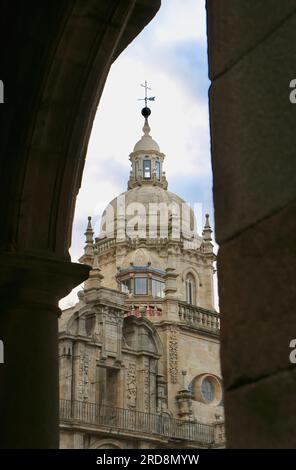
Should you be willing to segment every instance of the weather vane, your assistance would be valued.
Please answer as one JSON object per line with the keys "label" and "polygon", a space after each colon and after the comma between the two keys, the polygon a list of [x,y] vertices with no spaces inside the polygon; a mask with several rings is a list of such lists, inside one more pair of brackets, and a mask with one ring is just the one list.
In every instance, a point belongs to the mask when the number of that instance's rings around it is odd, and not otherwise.
{"label": "weather vane", "polygon": [[138,99],[138,100],[142,100],[145,101],[145,107],[147,107],[147,101],[155,101],[155,96],[153,97],[148,97],[147,95],[147,91],[150,90],[151,92],[151,88],[147,86],[147,81],[145,81],[145,85],[141,84],[141,86],[145,88],[145,98]]}

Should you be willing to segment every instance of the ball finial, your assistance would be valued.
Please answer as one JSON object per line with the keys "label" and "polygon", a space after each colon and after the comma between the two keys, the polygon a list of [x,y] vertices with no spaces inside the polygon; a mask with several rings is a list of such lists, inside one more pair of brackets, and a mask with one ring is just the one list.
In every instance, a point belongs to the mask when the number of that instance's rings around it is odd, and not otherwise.
{"label": "ball finial", "polygon": [[145,106],[142,110],[141,113],[146,120],[149,116],[150,116],[151,112],[150,108],[149,108]]}

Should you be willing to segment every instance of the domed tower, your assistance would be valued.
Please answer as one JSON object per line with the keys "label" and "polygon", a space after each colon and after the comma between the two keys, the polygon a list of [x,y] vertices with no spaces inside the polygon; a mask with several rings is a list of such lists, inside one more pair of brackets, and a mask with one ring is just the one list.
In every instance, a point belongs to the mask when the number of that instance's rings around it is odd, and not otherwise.
{"label": "domed tower", "polygon": [[[96,345],[101,351],[93,353],[101,375],[88,379],[87,396],[96,402],[107,399],[107,404],[143,413],[156,413],[170,420],[180,420],[190,423],[191,428],[184,427],[182,431],[176,421],[170,421],[172,427],[185,439],[198,441],[200,437],[196,422],[215,427],[223,413],[221,379],[219,360],[219,314],[215,311],[213,293],[214,255],[208,214],[201,235],[198,235],[193,211],[181,197],[169,191],[164,169],[165,156],[152,136],[148,120],[151,112],[147,105],[141,110],[144,118],[143,134],[130,155],[131,169],[127,191],[112,200],[103,213],[100,233],[95,239],[90,216],[85,234],[87,242],[80,262],[93,266],[89,278],[85,284],[84,291],[79,293],[79,304],[63,314],[68,323],[62,322],[65,332],[68,327],[69,335],[65,334],[66,351],[73,335],[85,340],[78,357],[85,357],[85,351]],[[161,434],[161,425],[150,431]],[[88,365],[87,374],[91,374],[92,368]],[[101,388],[95,392],[97,382]]]}
{"label": "domed tower", "polygon": [[[176,298],[181,301],[188,301],[192,304],[207,309],[214,309],[213,288],[213,263],[215,259],[210,235],[205,239],[197,234],[195,217],[192,208],[179,196],[169,191],[164,169],[165,154],[161,152],[158,143],[151,137],[148,117],[152,111],[146,107],[141,111],[144,118],[143,134],[130,155],[132,169],[128,183],[128,190],[112,200],[103,213],[100,233],[93,244],[98,251],[100,269],[103,276],[102,285],[128,294],[128,301],[131,305],[147,304],[155,306],[156,311],[163,310],[161,305],[165,297]],[[90,255],[89,234],[90,230],[89,225],[86,233],[87,241],[84,255],[80,258],[80,262],[89,264],[91,260]],[[165,315],[167,319],[178,320],[178,312],[166,311]]]}

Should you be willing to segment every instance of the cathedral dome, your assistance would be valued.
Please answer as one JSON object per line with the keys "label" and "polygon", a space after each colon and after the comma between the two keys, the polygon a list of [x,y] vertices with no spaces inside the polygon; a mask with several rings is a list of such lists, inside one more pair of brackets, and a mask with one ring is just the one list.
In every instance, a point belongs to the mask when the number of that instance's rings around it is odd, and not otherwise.
{"label": "cathedral dome", "polygon": [[[178,207],[181,217],[183,213],[185,202],[183,199],[174,193],[164,189],[160,186],[146,185],[138,186],[123,193],[111,201],[103,213],[101,232],[98,238],[103,238],[106,236],[110,236],[108,226],[111,227],[109,217],[112,217],[114,221],[115,237],[119,221],[123,213],[123,204],[124,206],[124,219],[126,225],[140,213],[146,215],[146,229],[149,230],[150,216],[153,209],[153,204],[157,204],[159,208],[162,203],[168,208],[168,220],[170,217],[172,207]],[[190,227],[193,228],[194,224],[194,211],[189,207],[189,213]]]}
{"label": "cathedral dome", "polygon": [[[169,204],[173,202],[180,204],[186,202],[180,197],[174,193],[164,189],[162,187],[150,185],[142,185],[134,188],[121,194],[121,196],[125,196],[126,203],[129,204],[136,202],[141,203],[148,207],[148,203],[164,203]],[[117,197],[111,202],[112,206],[116,201]]]}

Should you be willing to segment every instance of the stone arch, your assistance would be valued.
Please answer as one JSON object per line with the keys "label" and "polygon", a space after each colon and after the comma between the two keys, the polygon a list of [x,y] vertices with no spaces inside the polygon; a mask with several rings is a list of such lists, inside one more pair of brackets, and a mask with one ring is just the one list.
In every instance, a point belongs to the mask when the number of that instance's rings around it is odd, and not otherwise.
{"label": "stone arch", "polygon": [[[148,337],[151,342],[152,348],[149,352],[153,353],[159,356],[163,355],[163,346],[158,333],[154,325],[148,319],[141,317],[136,317],[132,315],[124,318],[123,329],[123,335],[129,329],[130,334],[130,338],[132,338],[133,333],[137,328],[144,327],[148,334]],[[140,345],[138,343],[138,338],[134,338],[134,340],[130,339],[131,345],[133,341],[135,349],[140,348]],[[125,337],[127,344],[129,340]]]}
{"label": "stone arch", "polygon": [[190,267],[185,269],[182,273],[182,277],[181,278],[183,282],[183,294],[184,300],[188,301],[188,290],[187,281],[189,277],[193,277],[192,278],[194,282],[194,292],[192,292],[192,304],[196,306],[198,302],[199,288],[202,287],[201,279],[200,275],[197,270],[193,267]]}
{"label": "stone arch", "polygon": [[104,439],[100,440],[96,440],[90,445],[89,449],[124,449],[124,447],[120,441],[113,439]]}
{"label": "stone arch", "polygon": [[187,267],[182,273],[182,281],[185,281],[187,275],[189,274],[193,275],[193,276],[195,279],[197,287],[202,287],[202,284],[201,277],[197,270],[193,267]]}
{"label": "stone arch", "polygon": [[[123,331],[123,335],[125,335],[125,328],[132,326],[136,327],[144,326],[148,333],[150,338],[153,342],[155,348],[153,353],[156,358],[164,357],[164,347],[161,340],[159,335],[155,327],[151,321],[145,318],[141,317],[136,317],[132,315],[124,318]],[[164,364],[165,361],[158,360],[158,374],[165,375]],[[126,343],[126,338],[124,338],[124,339]]]}
{"label": "stone arch", "polygon": [[[117,56],[154,16],[160,6],[160,0],[145,2],[137,0],[111,0],[107,2],[95,0],[74,0],[70,2],[52,0],[49,4],[39,3],[14,6],[10,1],[1,7],[0,44],[10,44],[0,53],[4,65],[1,79],[5,85],[5,102],[1,116],[1,150],[0,173],[5,176],[1,179],[0,218],[0,262],[3,290],[2,304],[5,308],[0,319],[0,329],[12,374],[0,370],[0,389],[4,396],[10,396],[9,404],[6,399],[0,400],[1,422],[6,431],[1,441],[2,448],[58,448],[58,300],[68,294],[77,285],[87,278],[89,270],[87,266],[70,263],[69,249],[76,196],[80,186],[86,151],[93,120],[110,66]],[[30,377],[30,386],[24,387],[23,376]],[[29,422],[41,422],[42,426],[28,427]],[[21,370],[18,366],[20,354],[24,360]],[[30,348],[24,341],[30,336]],[[23,412],[17,412],[15,402]],[[32,365],[37,374],[31,375]]]}

